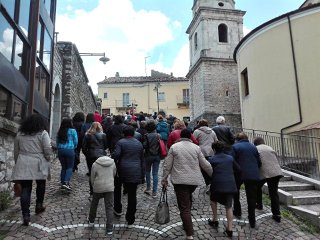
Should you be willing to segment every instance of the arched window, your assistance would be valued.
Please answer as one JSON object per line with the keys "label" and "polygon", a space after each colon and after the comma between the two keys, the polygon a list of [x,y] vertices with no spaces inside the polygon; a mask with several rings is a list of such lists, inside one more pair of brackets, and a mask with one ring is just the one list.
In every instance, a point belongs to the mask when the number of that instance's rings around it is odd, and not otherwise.
{"label": "arched window", "polygon": [[198,46],[198,42],[197,31],[194,36],[194,50],[197,50]]}
{"label": "arched window", "polygon": [[218,27],[219,38],[219,42],[224,42],[224,43],[228,42],[228,29],[226,25],[224,24],[220,24]]}

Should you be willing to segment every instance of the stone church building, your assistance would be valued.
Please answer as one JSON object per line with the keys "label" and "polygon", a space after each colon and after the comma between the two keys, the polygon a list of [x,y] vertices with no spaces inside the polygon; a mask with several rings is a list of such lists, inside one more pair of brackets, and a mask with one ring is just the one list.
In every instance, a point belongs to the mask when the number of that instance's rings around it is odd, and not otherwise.
{"label": "stone church building", "polygon": [[228,125],[241,127],[241,117],[238,80],[237,71],[237,65],[233,59],[233,51],[243,36],[243,17],[246,12],[235,9],[235,0],[194,0],[192,9],[193,13],[193,18],[187,30],[187,34],[189,34],[190,58],[190,67],[187,76],[190,82],[191,114],[191,119],[194,121],[204,118],[208,120],[210,125],[214,125],[216,117],[220,115],[224,116]]}

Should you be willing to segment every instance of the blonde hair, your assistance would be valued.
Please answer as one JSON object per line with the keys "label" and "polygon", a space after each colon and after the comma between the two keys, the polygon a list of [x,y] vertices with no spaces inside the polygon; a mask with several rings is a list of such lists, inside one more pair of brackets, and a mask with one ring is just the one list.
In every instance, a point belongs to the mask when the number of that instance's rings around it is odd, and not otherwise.
{"label": "blonde hair", "polygon": [[92,135],[97,133],[98,132],[102,132],[103,130],[101,124],[98,122],[93,122],[91,126],[87,131],[86,134],[92,134]]}
{"label": "blonde hair", "polygon": [[184,121],[178,120],[176,120],[174,124],[174,128],[175,130],[180,129],[182,129],[186,128]]}

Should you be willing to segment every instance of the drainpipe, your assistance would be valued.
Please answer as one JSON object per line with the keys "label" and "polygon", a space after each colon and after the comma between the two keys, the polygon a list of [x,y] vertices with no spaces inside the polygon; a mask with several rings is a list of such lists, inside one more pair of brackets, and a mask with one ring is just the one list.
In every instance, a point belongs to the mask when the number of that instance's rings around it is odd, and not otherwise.
{"label": "drainpipe", "polygon": [[283,132],[288,129],[295,126],[301,124],[299,123],[302,123],[303,116],[302,118],[301,101],[300,96],[299,81],[297,71],[296,61],[294,45],[293,42],[292,29],[290,15],[288,15],[287,18],[288,18],[288,22],[290,34],[291,48],[292,52],[294,69],[295,77],[296,88],[298,104],[299,114],[299,121],[293,124],[288,126],[281,129],[281,139],[282,153],[282,157],[284,157],[285,151],[284,145]]}

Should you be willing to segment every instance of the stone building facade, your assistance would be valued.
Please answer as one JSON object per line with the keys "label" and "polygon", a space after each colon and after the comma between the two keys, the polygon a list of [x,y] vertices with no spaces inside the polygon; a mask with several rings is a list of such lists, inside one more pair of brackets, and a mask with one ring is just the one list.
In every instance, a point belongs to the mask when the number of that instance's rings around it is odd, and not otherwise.
{"label": "stone building facade", "polygon": [[93,113],[97,108],[97,102],[90,86],[88,85],[89,81],[84,68],[82,60],[77,49],[76,45],[70,42],[58,42],[56,45],[54,61],[53,88],[53,92],[51,113],[51,135],[54,140],[57,131],[60,125],[61,119],[68,117],[73,117],[76,112],[82,112],[86,115],[88,113]]}
{"label": "stone building facade", "polygon": [[[97,107],[96,100],[91,88],[88,84],[88,80],[81,58],[75,45],[69,42],[60,42],[56,44],[54,51],[53,71],[50,112],[50,128],[49,130],[51,138],[55,141],[55,137],[60,125],[62,119],[66,117],[72,117],[76,112],[81,111],[87,114],[95,111]],[[7,118],[0,116],[0,192],[4,191],[11,188],[10,178],[14,164],[13,153],[14,143],[14,139],[19,127],[19,124]]]}
{"label": "stone building facade", "polygon": [[210,125],[214,125],[217,116],[222,115],[225,117],[228,124],[237,127],[241,127],[241,116],[238,79],[237,74],[237,65],[232,57],[235,48],[243,36],[243,17],[245,12],[235,9],[235,2],[232,0],[214,0],[210,1],[204,0],[195,0],[192,8],[193,14],[193,19],[187,30],[189,35],[190,47],[190,67],[187,76],[190,82],[191,113],[191,117],[194,122],[202,118],[208,119]]}

